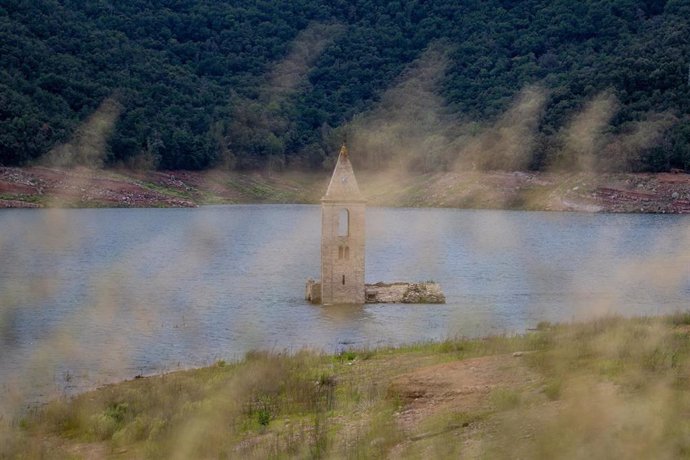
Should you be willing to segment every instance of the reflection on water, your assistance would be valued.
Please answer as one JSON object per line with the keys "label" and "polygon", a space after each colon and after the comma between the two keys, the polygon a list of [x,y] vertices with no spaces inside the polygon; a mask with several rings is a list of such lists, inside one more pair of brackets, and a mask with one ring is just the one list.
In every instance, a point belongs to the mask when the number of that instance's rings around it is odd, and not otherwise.
{"label": "reflection on water", "polygon": [[360,324],[373,318],[371,314],[369,314],[365,308],[365,305],[347,305],[349,304],[339,305],[330,305],[331,308],[315,307],[324,320],[335,327],[345,327],[352,324]]}
{"label": "reflection on water", "polygon": [[440,281],[449,302],[445,305],[313,306],[302,300],[305,280],[319,275],[319,208],[314,206],[225,206],[183,209],[2,210],[0,218],[0,390],[28,386],[45,394],[49,388],[81,389],[104,382],[183,367],[202,365],[218,359],[236,359],[252,348],[294,351],[307,346],[335,353],[344,347],[380,346],[451,337],[522,331],[541,321],[559,321],[605,313],[654,314],[686,307],[690,298],[690,219],[686,216],[577,214],[433,209],[369,209],[367,213],[367,281]]}

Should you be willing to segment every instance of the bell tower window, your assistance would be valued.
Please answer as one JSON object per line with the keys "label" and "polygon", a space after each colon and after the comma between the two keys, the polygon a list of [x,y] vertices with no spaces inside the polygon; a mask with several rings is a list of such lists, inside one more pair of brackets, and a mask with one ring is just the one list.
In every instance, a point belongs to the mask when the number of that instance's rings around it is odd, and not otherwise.
{"label": "bell tower window", "polygon": [[341,209],[339,213],[338,226],[338,236],[349,236],[349,211],[346,209]]}

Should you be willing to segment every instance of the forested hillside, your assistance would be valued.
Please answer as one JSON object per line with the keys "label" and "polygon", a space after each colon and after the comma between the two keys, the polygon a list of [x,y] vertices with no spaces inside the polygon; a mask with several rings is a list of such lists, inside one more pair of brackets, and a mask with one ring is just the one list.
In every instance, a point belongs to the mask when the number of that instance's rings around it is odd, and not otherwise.
{"label": "forested hillside", "polygon": [[[690,169],[690,0],[528,0],[458,1],[296,0],[5,0],[0,3],[0,165],[21,165],[51,158],[61,164],[89,161],[166,169],[325,167],[344,136],[357,137],[357,129],[390,126],[386,117],[415,104],[411,122],[439,144],[415,143],[415,159],[407,166],[427,170],[452,168],[465,145],[476,145],[470,154],[472,167],[545,169],[553,166],[645,170]],[[522,161],[501,157],[487,162],[481,156],[519,142],[528,135]],[[516,137],[507,137],[512,121],[524,119],[527,106],[532,124],[518,128]],[[362,154],[360,167],[379,166],[383,160]],[[385,136],[378,144],[361,141],[362,150],[389,142]],[[586,162],[572,160],[583,152],[592,157]],[[582,144],[582,137],[600,139]]]}

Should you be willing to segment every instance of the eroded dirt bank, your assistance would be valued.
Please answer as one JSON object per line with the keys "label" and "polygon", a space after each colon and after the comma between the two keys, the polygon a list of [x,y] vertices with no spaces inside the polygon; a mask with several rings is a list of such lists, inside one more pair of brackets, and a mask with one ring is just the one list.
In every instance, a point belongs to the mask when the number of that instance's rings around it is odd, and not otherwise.
{"label": "eroded dirt bank", "polygon": [[[605,212],[690,213],[690,174],[672,173],[607,174],[511,172],[481,172],[414,174],[362,172],[358,174],[359,184],[372,206],[389,206],[478,208]],[[329,174],[292,172],[270,173],[242,173],[222,171],[160,171],[138,172],[126,170],[90,170],[85,168],[65,169],[40,167],[22,168],[0,167],[0,207],[190,207],[207,204],[254,203],[317,203],[329,179]]]}

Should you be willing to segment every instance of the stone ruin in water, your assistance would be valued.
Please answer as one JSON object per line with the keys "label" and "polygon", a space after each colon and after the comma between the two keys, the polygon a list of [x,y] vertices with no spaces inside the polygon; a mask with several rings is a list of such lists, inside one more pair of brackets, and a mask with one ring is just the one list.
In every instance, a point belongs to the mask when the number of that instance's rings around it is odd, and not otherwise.
{"label": "stone ruin in water", "polygon": [[409,283],[405,282],[365,284],[365,218],[366,202],[359,189],[348,154],[347,148],[343,144],[327,190],[321,201],[322,220],[321,237],[321,279],[317,281],[310,279],[306,283],[306,299],[315,304],[331,305],[338,304],[389,303],[445,303],[445,297],[439,285],[433,282]]}

